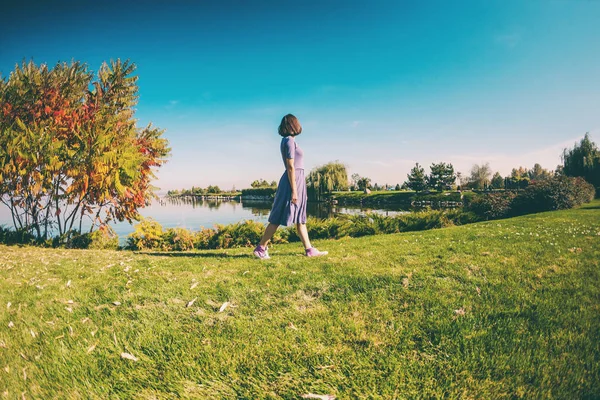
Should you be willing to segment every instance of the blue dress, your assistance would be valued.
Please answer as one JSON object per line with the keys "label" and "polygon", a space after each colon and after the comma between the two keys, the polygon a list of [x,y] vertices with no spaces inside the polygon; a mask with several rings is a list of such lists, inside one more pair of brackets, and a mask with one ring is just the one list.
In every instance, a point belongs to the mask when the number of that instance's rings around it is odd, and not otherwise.
{"label": "blue dress", "polygon": [[286,170],[280,178],[275,196],[273,206],[268,219],[270,223],[287,226],[299,223],[305,224],[307,216],[306,212],[307,198],[306,181],[304,172],[303,153],[302,149],[296,143],[293,136],[283,137],[280,146],[281,155],[285,165],[285,159],[294,159],[295,178],[298,200],[296,204],[291,202],[291,185]]}

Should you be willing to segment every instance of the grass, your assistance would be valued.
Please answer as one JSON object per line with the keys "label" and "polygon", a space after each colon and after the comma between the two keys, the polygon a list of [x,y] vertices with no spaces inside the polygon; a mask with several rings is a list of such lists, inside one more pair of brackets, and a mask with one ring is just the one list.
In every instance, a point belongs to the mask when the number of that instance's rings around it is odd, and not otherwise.
{"label": "grass", "polygon": [[[166,254],[0,247],[0,397],[4,398],[275,399],[298,399],[303,393],[330,394],[340,399],[469,398],[600,398],[600,200],[586,207],[436,230],[317,242],[317,247],[329,250],[331,255],[318,259],[302,258],[299,244],[279,245],[270,249],[272,260],[260,261],[249,257],[250,249]],[[131,353],[138,361],[122,358],[121,353]]]}

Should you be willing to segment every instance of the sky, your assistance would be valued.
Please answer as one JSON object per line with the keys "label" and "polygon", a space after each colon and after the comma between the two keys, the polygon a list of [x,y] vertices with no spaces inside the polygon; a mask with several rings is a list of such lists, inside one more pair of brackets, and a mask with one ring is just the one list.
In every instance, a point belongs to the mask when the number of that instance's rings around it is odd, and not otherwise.
{"label": "sky", "polygon": [[427,168],[434,162],[449,162],[466,176],[473,165],[489,162],[492,169],[506,175],[517,166],[532,168],[535,162],[554,170],[564,148],[573,146],[588,131],[595,142],[600,143],[600,0],[360,1],[221,0],[217,1],[21,1],[7,0],[0,15],[0,75],[5,78],[23,60],[52,66],[61,61],[82,60],[94,71],[111,59],[128,59],[136,64],[140,97],[135,113],[140,127],[150,122],[163,129],[172,149],[171,157],[158,173],[157,186],[164,190],[217,185],[224,189],[249,187],[254,179],[278,180],[283,172],[277,129],[282,116],[290,112],[298,117],[304,129],[296,141],[304,150],[307,171],[334,160],[346,164],[349,174],[357,173],[381,184],[401,184],[416,161]]}

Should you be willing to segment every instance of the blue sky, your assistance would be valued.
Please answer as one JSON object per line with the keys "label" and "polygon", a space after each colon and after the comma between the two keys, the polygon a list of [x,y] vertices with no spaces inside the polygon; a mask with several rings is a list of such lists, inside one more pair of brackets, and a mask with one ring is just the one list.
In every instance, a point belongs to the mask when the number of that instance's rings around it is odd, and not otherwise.
{"label": "blue sky", "polygon": [[305,130],[297,140],[305,152],[307,170],[335,159],[347,164],[350,173],[358,173],[380,183],[402,183],[414,163],[450,162],[465,175],[474,163],[489,162],[493,170],[507,175],[514,166],[532,167],[535,161],[552,170],[560,161],[561,149],[572,145],[588,131],[597,143],[600,137],[600,0],[451,1],[240,1],[104,2],[77,1],[35,2],[10,0],[0,16],[0,72],[4,77],[23,59],[53,65],[58,61],[81,60],[96,70],[104,60],[120,58],[136,62],[140,97],[136,115],[141,126],[150,121],[164,129],[172,147],[172,158],[160,171],[157,186],[168,189],[216,184],[223,188],[245,188],[255,179],[277,180],[283,172],[276,129],[282,116],[290,111],[298,116]]}

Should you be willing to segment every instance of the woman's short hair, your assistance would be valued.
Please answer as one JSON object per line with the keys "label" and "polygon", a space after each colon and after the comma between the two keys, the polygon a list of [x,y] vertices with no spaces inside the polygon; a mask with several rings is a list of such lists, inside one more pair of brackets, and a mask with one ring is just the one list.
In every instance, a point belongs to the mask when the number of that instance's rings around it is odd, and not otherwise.
{"label": "woman's short hair", "polygon": [[299,121],[293,114],[288,114],[283,117],[278,129],[278,134],[284,137],[299,135],[302,131],[302,127]]}

